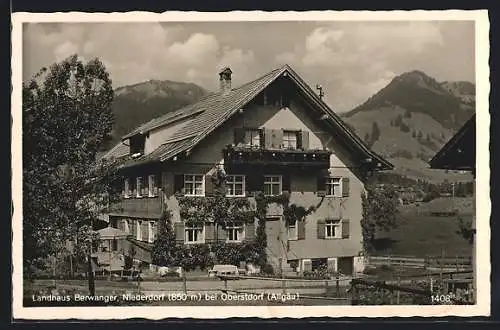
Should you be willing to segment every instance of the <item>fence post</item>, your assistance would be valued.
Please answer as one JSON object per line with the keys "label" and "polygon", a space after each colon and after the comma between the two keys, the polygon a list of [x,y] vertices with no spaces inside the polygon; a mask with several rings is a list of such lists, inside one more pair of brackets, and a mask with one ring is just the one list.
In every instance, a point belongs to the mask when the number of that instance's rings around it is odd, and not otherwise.
{"label": "fence post", "polygon": [[351,305],[358,305],[359,303],[358,294],[357,285],[354,279],[353,281],[352,279],[351,284]]}
{"label": "fence post", "polygon": [[[400,290],[397,290],[396,304],[399,305],[400,303]],[[400,287],[401,281],[400,277],[398,277],[397,283],[398,287]]]}
{"label": "fence post", "polygon": [[224,288],[227,292],[227,287],[228,289],[227,284],[227,278],[224,278]]}
{"label": "fence post", "polygon": [[337,274],[336,279],[336,292],[338,298],[340,295],[340,288],[339,281],[339,277]]}
{"label": "fence post", "polygon": [[187,294],[187,280],[185,272],[183,275],[183,290],[184,294]]}
{"label": "fence post", "polygon": [[284,279],[282,279],[282,290],[283,294],[286,294],[286,280]]}
{"label": "fence post", "polygon": [[441,261],[440,266],[440,280],[442,283],[443,279],[443,274],[444,258],[444,249],[442,249]]}
{"label": "fence post", "polygon": [[459,270],[459,259],[457,254],[456,256],[456,267],[457,273]]}

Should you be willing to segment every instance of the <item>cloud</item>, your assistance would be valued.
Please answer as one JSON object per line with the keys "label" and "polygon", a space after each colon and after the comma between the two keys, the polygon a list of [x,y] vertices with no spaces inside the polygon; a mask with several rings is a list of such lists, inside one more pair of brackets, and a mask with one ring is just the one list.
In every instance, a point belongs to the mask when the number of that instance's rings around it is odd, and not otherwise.
{"label": "cloud", "polygon": [[98,57],[109,71],[115,87],[155,79],[192,82],[211,90],[218,89],[218,69],[229,65],[233,71],[233,85],[238,86],[286,63],[291,65],[310,85],[323,84],[326,102],[337,112],[349,110],[361,103],[387,84],[395,76],[410,70],[421,70],[439,80],[474,80],[474,23],[449,21],[391,22],[387,21],[359,22],[269,22],[125,23],[59,23],[25,24],[23,38],[23,75],[26,80],[40,69],[75,53],[86,59]]}
{"label": "cloud", "polygon": [[295,52],[286,52],[276,55],[276,61],[285,61],[296,66],[311,77],[323,77],[321,82],[326,88],[326,100],[333,107],[340,111],[349,110],[365,100],[386,85],[396,75],[415,68],[405,65],[412,59],[417,58],[427,51],[443,45],[443,38],[438,24],[431,22],[352,22],[350,23],[338,23],[317,27],[310,32],[303,41],[302,48],[296,48]]}
{"label": "cloud", "polygon": [[[30,51],[25,51],[25,79],[34,74],[36,70],[75,53],[87,59],[97,57],[105,64],[110,73],[115,87],[152,79],[163,79],[194,82],[210,89],[215,89],[218,83],[217,69],[223,65],[229,65],[237,72],[237,76],[247,80],[252,72],[250,68],[255,58],[252,51],[221,44],[215,35],[198,32],[186,34],[183,28],[172,26],[165,26],[158,23],[142,23],[138,24],[122,23],[102,23],[98,24],[82,23],[80,24],[69,24],[48,30],[41,24],[31,24],[25,30],[25,43]],[[31,50],[42,51],[42,56],[35,56]]]}

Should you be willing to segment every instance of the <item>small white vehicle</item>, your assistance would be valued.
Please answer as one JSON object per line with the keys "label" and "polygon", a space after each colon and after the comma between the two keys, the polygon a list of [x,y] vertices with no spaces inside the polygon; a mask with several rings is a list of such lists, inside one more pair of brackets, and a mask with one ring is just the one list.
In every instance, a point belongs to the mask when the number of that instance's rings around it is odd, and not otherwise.
{"label": "small white vehicle", "polygon": [[214,265],[212,269],[208,271],[208,276],[210,277],[214,277],[222,275],[238,277],[240,272],[239,271],[238,267],[234,265]]}

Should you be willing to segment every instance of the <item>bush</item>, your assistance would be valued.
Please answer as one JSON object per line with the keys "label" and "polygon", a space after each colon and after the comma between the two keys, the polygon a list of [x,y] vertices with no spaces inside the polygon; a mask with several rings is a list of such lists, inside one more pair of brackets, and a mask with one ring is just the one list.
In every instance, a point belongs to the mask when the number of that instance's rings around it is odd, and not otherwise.
{"label": "bush", "polygon": [[406,124],[403,122],[400,125],[400,131],[407,133],[410,132],[410,127]]}
{"label": "bush", "polygon": [[268,263],[261,267],[261,273],[264,274],[269,275],[273,275],[275,273],[274,270],[273,266]]}

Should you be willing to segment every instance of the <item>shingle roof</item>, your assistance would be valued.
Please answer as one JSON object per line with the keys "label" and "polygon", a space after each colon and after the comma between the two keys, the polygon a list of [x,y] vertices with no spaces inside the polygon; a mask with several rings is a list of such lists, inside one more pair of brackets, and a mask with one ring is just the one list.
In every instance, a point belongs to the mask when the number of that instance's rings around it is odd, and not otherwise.
{"label": "shingle roof", "polygon": [[[181,152],[191,149],[240,109],[253,99],[264,89],[276,79],[286,72],[304,93],[306,97],[313,100],[319,108],[328,115],[327,121],[337,129],[341,130],[357,150],[370,157],[374,158],[381,165],[380,169],[388,169],[394,166],[369,149],[364,143],[315,93],[287,64],[266,74],[255,80],[226,92],[213,93],[195,103],[147,122],[123,137],[125,139],[136,134],[142,134],[165,125],[172,124],[179,120],[191,117],[189,125],[183,125],[182,129],[176,129],[171,136],[165,138],[165,143],[152,152],[135,159],[128,160],[123,166],[128,167],[151,161],[165,161]],[[120,147],[116,146],[116,150],[112,154],[119,154]]]}
{"label": "shingle roof", "polygon": [[[472,170],[475,166],[475,113],[459,130],[436,154],[429,162],[430,167],[434,169],[446,169],[450,168]],[[459,150],[462,148],[471,149],[469,150]],[[458,158],[460,161],[456,162]]]}

